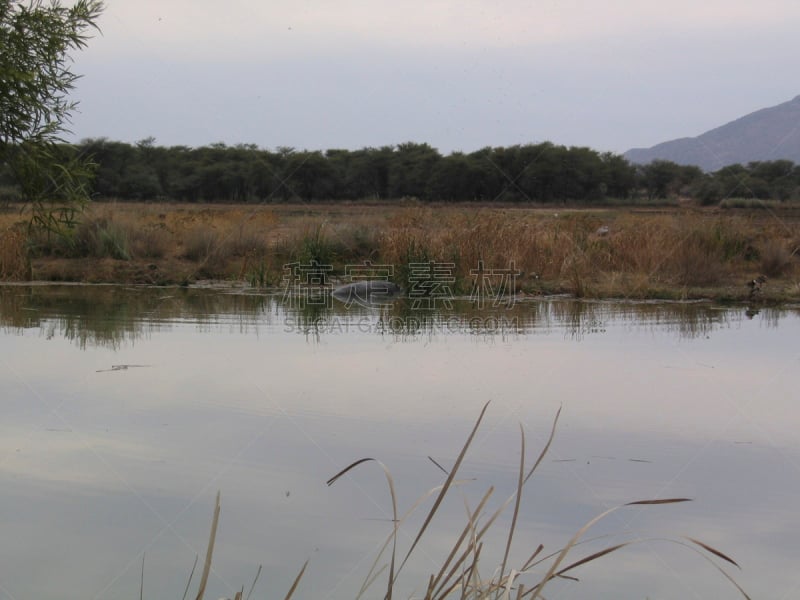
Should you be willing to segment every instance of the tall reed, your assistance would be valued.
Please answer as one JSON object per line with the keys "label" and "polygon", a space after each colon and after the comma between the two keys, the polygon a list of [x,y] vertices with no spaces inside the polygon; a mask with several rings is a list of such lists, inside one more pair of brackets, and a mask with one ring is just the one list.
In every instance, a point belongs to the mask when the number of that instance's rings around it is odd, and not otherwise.
{"label": "tall reed", "polygon": [[[521,508],[521,501],[525,487],[545,457],[554,439],[560,413],[560,409],[554,419],[548,440],[530,467],[526,467],[526,441],[524,429],[520,426],[520,458],[515,492],[491,511],[487,509],[495,488],[489,487],[475,508],[469,508],[466,522],[451,549],[441,561],[439,569],[428,578],[423,597],[427,600],[436,600],[453,597],[471,600],[521,598],[542,598],[544,589],[554,579],[568,577],[577,568],[643,540],[633,540],[615,544],[576,559],[571,557],[588,531],[598,522],[614,512],[631,506],[646,507],[689,502],[689,498],[662,498],[633,501],[609,509],[588,521],[559,549],[545,555],[542,544],[529,547],[523,555],[529,558],[513,567],[509,561]],[[399,591],[399,579],[403,569],[430,527],[446,496],[457,484],[456,478],[488,408],[488,402],[483,408],[443,483],[425,494],[403,515],[399,517],[394,481],[388,468],[375,458],[365,458],[354,462],[328,480],[330,486],[355,468],[368,463],[377,463],[383,471],[389,490],[392,504],[393,526],[364,580],[357,598],[363,597],[376,582],[381,573],[386,573],[384,597],[389,600]],[[744,598],[750,598],[739,585],[714,559],[719,559],[738,568],[738,564],[729,556],[707,544],[692,537],[668,540],[697,553],[714,566],[737,590]],[[490,558],[484,551],[487,533],[495,524],[499,516],[511,507],[512,514],[502,555]],[[400,551],[398,532],[411,514],[432,497],[432,503],[407,550]],[[521,576],[536,573],[537,569],[545,573],[528,589],[520,581]],[[480,573],[492,573],[486,578]]]}

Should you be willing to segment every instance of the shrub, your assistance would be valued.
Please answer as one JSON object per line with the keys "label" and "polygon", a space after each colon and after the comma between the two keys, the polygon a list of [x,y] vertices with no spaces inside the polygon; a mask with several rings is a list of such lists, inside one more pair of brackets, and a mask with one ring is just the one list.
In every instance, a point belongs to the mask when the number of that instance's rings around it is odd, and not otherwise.
{"label": "shrub", "polygon": [[55,240],[56,247],[51,247],[51,252],[58,254],[61,247],[66,244],[65,253],[78,257],[111,258],[122,260],[130,260],[129,242],[132,230],[131,226],[116,223],[109,217],[99,217],[85,220],[78,225],[70,239],[59,235]]}

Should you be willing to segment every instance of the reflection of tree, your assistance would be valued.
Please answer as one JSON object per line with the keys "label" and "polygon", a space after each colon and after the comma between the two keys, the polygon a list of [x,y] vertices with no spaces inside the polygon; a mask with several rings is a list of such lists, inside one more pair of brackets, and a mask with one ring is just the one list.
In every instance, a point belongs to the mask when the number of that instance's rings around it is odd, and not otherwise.
{"label": "reflection of tree", "polygon": [[[730,326],[735,320],[741,320],[743,313],[740,309],[726,310],[708,303],[690,302],[674,302],[670,303],[650,302],[622,302],[608,301],[596,302],[573,300],[550,302],[550,307],[553,322],[565,327],[565,335],[574,339],[579,340],[590,334],[604,333],[608,322],[624,322],[634,327],[674,332],[681,338],[689,339],[707,336],[715,329]],[[771,313],[770,318],[777,322],[777,316]],[[782,316],[784,311],[778,311]]]}
{"label": "reflection of tree", "polygon": [[[518,301],[511,309],[486,307],[479,309],[468,301],[454,301],[452,310],[415,310],[412,302],[404,298],[382,305],[368,306],[307,302],[296,306],[284,304],[280,294],[257,294],[227,289],[193,288],[157,288],[110,286],[56,286],[0,286],[0,326],[13,333],[38,328],[45,337],[63,337],[83,348],[94,346],[116,348],[159,331],[167,331],[177,324],[188,323],[209,332],[225,324],[242,333],[263,329],[283,332],[294,331],[319,340],[323,335],[352,333],[390,335],[401,341],[423,335],[433,337],[453,334],[474,335],[494,338],[564,329],[565,336],[579,341],[587,335],[604,334],[609,323],[629,324],[632,328],[674,332],[681,338],[694,338],[708,335],[714,330],[731,325],[746,318],[744,308],[725,309],[706,303],[669,303],[595,302],[564,299]],[[766,307],[750,318],[759,318],[767,327],[776,327],[781,319],[790,314],[800,314],[799,310]]]}
{"label": "reflection of tree", "polygon": [[577,340],[582,339],[586,334],[604,332],[603,323],[604,315],[600,304],[581,301],[564,301],[551,304],[551,310],[553,321],[565,327],[565,335]]}
{"label": "reflection of tree", "polygon": [[378,322],[381,331],[400,337],[414,336],[430,328],[429,318],[431,316],[425,311],[413,310],[413,302],[406,298],[401,298],[383,311]]}
{"label": "reflection of tree", "polygon": [[773,328],[777,327],[781,318],[785,316],[786,311],[776,307],[764,307],[760,313],[762,318],[761,319],[762,323],[768,327]]}
{"label": "reflection of tree", "polygon": [[289,310],[285,305],[282,305],[285,317],[284,322],[287,328],[293,328],[302,333],[307,337],[312,336],[315,341],[319,341],[323,333],[328,327],[329,323],[329,319],[333,311],[330,305],[325,301],[296,303],[293,310]]}
{"label": "reflection of tree", "polygon": [[79,347],[96,346],[116,348],[154,332],[171,328],[173,324],[182,321],[190,321],[200,326],[214,324],[225,316],[232,317],[240,327],[263,320],[262,312],[267,303],[266,296],[223,293],[212,290],[191,289],[135,288],[116,286],[6,286],[0,287],[0,326],[15,331],[38,328],[49,338],[59,336],[75,342]]}
{"label": "reflection of tree", "polygon": [[415,308],[414,302],[406,298],[401,298],[381,311],[376,326],[380,332],[402,337],[422,335],[434,336],[439,334],[458,333],[497,335],[503,336],[531,331],[538,325],[541,314],[541,305],[537,303],[523,305],[519,303],[511,310],[502,307],[496,308],[477,308],[473,302],[466,300],[453,300],[452,309],[432,310]]}
{"label": "reflection of tree", "polygon": [[618,309],[614,316],[618,319],[624,320],[640,326],[644,325],[653,330],[665,330],[678,333],[679,338],[690,339],[707,336],[715,329],[729,327],[734,320],[740,320],[742,315],[740,310],[725,310],[707,303],[688,302],[686,303],[676,302],[674,303],[647,303],[639,304],[633,303],[617,305]]}

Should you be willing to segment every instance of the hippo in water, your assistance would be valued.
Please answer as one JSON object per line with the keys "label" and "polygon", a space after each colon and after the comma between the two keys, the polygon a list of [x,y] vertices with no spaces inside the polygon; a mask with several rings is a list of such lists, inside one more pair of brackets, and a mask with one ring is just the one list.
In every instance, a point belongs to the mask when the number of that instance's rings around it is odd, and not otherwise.
{"label": "hippo in water", "polygon": [[383,304],[391,301],[397,296],[402,293],[402,289],[394,283],[386,280],[365,280],[359,281],[337,287],[332,293],[333,297],[349,305],[353,303],[357,303],[363,305],[368,305]]}

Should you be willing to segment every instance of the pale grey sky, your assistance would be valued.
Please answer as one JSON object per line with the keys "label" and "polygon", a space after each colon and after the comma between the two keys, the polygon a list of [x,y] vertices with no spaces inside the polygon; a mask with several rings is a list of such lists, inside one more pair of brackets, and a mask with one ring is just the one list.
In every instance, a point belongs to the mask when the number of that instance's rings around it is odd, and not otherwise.
{"label": "pale grey sky", "polygon": [[75,56],[74,70],[83,75],[73,96],[81,103],[72,125],[75,139],[102,137],[131,142],[153,135],[158,144],[198,146],[218,142],[319,149],[390,145],[406,141],[427,142],[444,152],[543,141],[622,152],[630,148],[698,134],[757,109],[778,104],[800,94],[800,3],[795,0],[614,0],[428,0],[292,0],[109,0],[100,22],[103,33]]}

